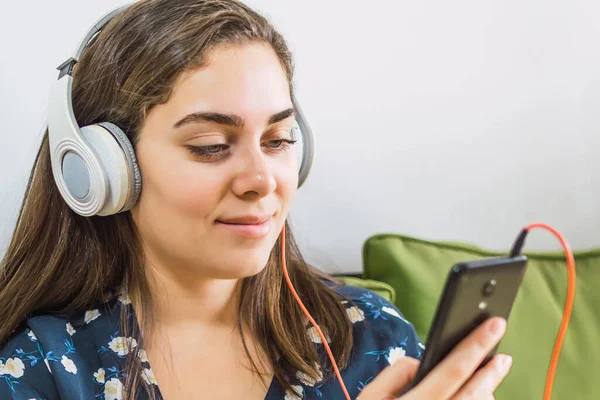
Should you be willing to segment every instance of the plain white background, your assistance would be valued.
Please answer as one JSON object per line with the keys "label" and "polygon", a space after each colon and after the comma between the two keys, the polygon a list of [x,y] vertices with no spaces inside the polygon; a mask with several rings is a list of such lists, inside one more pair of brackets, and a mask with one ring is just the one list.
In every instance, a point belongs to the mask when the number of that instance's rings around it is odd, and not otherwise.
{"label": "plain white background", "polygon": [[[600,245],[600,50],[600,3],[593,0],[492,0],[422,1],[388,0],[353,1],[341,0],[251,0],[247,2],[267,14],[290,42],[296,57],[298,97],[316,135],[318,147],[312,174],[297,196],[291,217],[299,241],[310,261],[328,271],[355,272],[361,270],[361,246],[367,237],[378,232],[397,232],[431,239],[467,241],[491,249],[507,249],[523,225],[536,221],[548,222],[564,233],[574,248],[583,249]],[[0,255],[8,244],[33,159],[39,145],[49,87],[57,75],[55,67],[70,56],[85,30],[107,10],[124,3],[116,0],[39,0],[23,2],[0,0],[0,105],[2,125],[0,136]],[[530,237],[529,250],[558,250],[558,245],[550,235],[540,232]]]}

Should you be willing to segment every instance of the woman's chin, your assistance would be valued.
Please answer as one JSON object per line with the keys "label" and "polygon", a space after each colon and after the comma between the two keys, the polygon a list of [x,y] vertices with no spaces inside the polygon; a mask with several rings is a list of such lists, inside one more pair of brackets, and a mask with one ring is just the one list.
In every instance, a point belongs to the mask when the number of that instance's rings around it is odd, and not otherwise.
{"label": "woman's chin", "polygon": [[248,277],[253,276],[263,271],[267,264],[268,257],[264,259],[255,260],[247,258],[244,260],[239,260],[239,262],[234,261],[226,264],[226,266],[219,268],[219,279],[240,279]]}
{"label": "woman's chin", "polygon": [[224,270],[215,278],[220,279],[241,279],[249,277],[256,275],[261,272],[265,266],[258,268],[251,269],[253,268],[246,268],[242,269],[240,268],[234,269]]}

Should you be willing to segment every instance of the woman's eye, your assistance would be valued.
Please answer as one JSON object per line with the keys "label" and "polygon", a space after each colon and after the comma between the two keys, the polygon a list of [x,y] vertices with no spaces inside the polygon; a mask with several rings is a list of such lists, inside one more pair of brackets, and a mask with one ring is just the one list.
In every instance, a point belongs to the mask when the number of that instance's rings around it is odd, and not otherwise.
{"label": "woman's eye", "polygon": [[194,146],[190,145],[186,146],[189,151],[194,155],[204,159],[213,159],[222,156],[229,147],[229,145],[221,144],[216,145],[204,146]]}
{"label": "woman's eye", "polygon": [[[231,145],[221,144],[216,145],[202,146],[195,146],[189,145],[185,147],[196,157],[206,161],[217,159],[226,155]],[[274,152],[285,151],[296,142],[296,140],[282,139],[278,139],[276,140],[271,140],[264,143],[263,146],[267,148],[268,151]]]}
{"label": "woman's eye", "polygon": [[266,145],[269,149],[274,150],[287,150],[289,147],[297,142],[296,140],[280,139],[276,140],[273,140],[266,142]]}

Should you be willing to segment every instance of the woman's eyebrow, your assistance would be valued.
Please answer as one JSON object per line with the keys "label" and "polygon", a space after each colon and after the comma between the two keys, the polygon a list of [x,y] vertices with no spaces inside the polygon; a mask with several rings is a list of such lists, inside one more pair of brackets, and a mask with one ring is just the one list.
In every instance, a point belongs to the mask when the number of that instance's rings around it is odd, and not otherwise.
{"label": "woman's eyebrow", "polygon": [[268,124],[271,125],[277,123],[286,119],[294,115],[295,114],[295,110],[294,108],[290,108],[283,111],[277,113],[273,115],[269,118]]}
{"label": "woman's eyebrow", "polygon": [[212,112],[198,112],[189,114],[174,124],[173,128],[178,128],[182,126],[190,123],[203,122],[213,122],[218,124],[230,126],[238,128],[242,128],[244,126],[244,122],[242,118],[236,115],[231,114],[227,114]]}
{"label": "woman's eyebrow", "polygon": [[[189,114],[174,124],[174,129],[190,123],[203,122],[211,122],[223,125],[239,128],[244,128],[245,123],[242,117],[234,114],[228,114],[213,112],[198,112]],[[284,120],[296,114],[294,108],[290,108],[272,115],[268,120],[268,124],[271,125]]]}

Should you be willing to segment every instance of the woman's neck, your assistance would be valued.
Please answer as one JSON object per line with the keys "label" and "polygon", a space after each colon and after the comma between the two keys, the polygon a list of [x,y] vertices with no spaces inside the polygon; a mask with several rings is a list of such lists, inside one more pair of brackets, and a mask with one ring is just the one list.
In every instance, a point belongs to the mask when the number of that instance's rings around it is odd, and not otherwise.
{"label": "woman's neck", "polygon": [[163,327],[188,326],[192,325],[199,329],[224,328],[235,328],[238,321],[239,295],[239,279],[223,279],[207,278],[188,270],[182,269],[166,268],[156,265],[152,265],[147,268],[150,287],[154,307],[153,312],[156,323]]}
{"label": "woman's neck", "polygon": [[[228,374],[236,375],[238,389],[247,391],[250,386],[253,392],[248,398],[264,398],[274,375],[274,367],[268,353],[264,350],[248,325],[242,323],[244,336],[238,326],[241,279],[205,279],[191,269],[175,268],[171,265],[147,262],[146,270],[152,302],[151,310],[137,289],[133,288],[130,298],[143,334],[143,346],[164,395],[183,398],[184,388],[190,388],[190,393],[196,389],[198,369],[200,374],[215,385]],[[147,317],[148,325],[143,317]]]}

